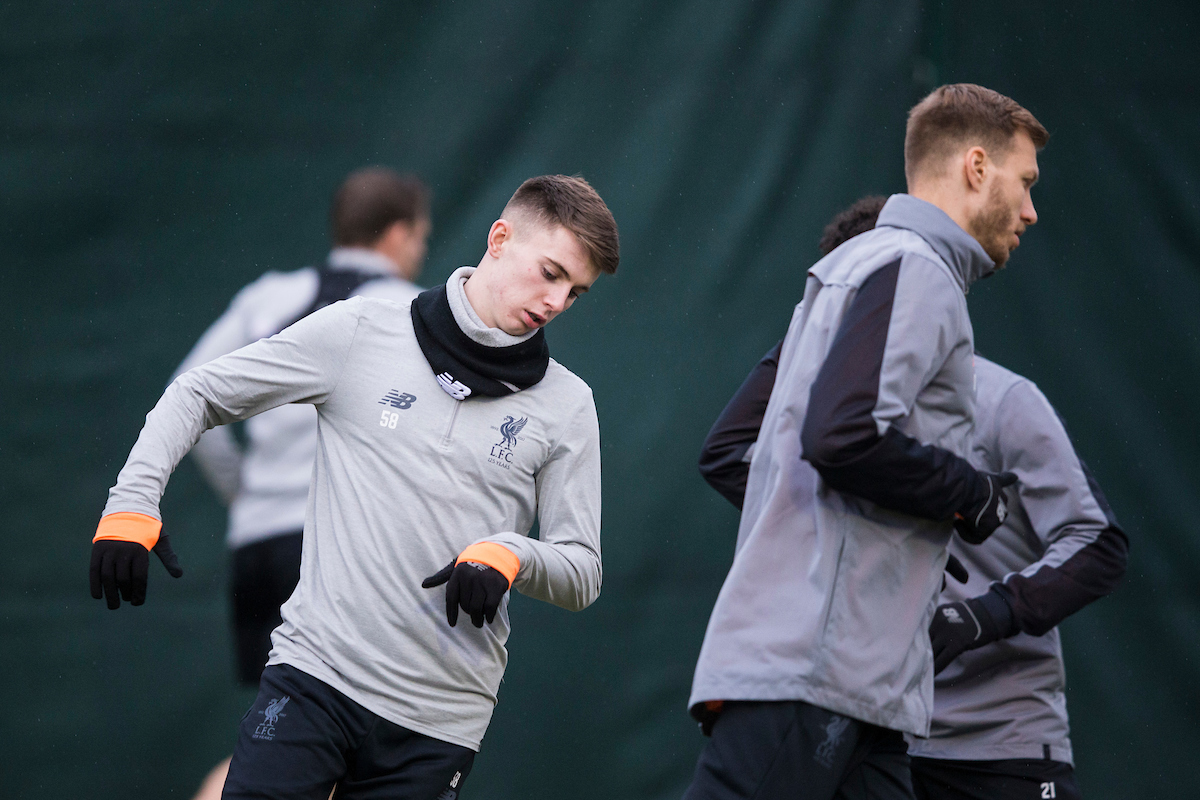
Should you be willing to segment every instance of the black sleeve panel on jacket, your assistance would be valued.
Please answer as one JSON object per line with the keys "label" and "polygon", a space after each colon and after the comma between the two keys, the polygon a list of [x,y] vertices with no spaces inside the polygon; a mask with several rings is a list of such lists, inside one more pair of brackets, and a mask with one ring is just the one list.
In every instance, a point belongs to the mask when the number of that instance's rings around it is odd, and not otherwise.
{"label": "black sleeve panel on jacket", "polygon": [[1031,576],[1016,573],[993,587],[1008,600],[1020,629],[1034,636],[1043,635],[1068,617],[1092,602],[1114,592],[1126,572],[1129,543],[1127,535],[1119,525],[1106,498],[1088,467],[1078,459],[1093,496],[1109,523],[1092,542],[1077,551],[1057,567],[1043,566]]}
{"label": "black sleeve panel on jacket", "polygon": [[940,447],[925,445],[890,426],[881,437],[873,413],[877,404],[880,378],[901,262],[898,258],[867,277],[847,310],[831,348],[813,384],[801,435],[802,457],[811,463],[831,488],[859,496],[884,507],[928,519],[947,520],[987,490],[982,480],[966,460]]}
{"label": "black sleeve panel on jacket", "polygon": [[743,505],[750,465],[743,460],[749,448],[757,440],[775,381],[782,344],[781,340],[757,363],[715,422],[704,442],[699,461],[699,471],[708,484],[740,510]]}

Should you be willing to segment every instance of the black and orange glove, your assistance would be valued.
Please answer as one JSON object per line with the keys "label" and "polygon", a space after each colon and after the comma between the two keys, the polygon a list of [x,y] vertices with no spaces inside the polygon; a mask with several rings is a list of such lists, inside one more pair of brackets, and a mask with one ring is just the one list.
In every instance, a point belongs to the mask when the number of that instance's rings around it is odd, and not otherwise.
{"label": "black and orange glove", "polygon": [[509,590],[520,568],[519,558],[504,546],[490,542],[482,542],[470,546],[444,568],[421,582],[424,589],[446,584],[446,608],[448,624],[452,627],[456,626],[460,607],[468,613],[475,627],[481,628],[485,621],[492,623],[505,593]]}
{"label": "black and orange glove", "polygon": [[130,512],[118,512],[102,517],[93,540],[90,568],[90,587],[93,598],[106,597],[109,610],[119,608],[121,598],[136,606],[144,603],[147,589],[149,552],[153,551],[159,558],[170,575],[177,578],[183,575],[178,560],[170,545],[169,537],[161,532],[162,522],[147,515]]}

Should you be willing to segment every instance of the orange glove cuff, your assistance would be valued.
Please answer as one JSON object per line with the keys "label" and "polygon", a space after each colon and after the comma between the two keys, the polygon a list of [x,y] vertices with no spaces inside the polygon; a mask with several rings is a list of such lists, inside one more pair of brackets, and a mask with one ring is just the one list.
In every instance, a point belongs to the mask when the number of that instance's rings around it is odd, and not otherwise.
{"label": "orange glove cuff", "polygon": [[152,549],[158,541],[162,525],[161,521],[147,515],[131,512],[119,512],[103,516],[99,523],[93,542],[101,540],[114,540],[134,542],[141,544],[148,550]]}
{"label": "orange glove cuff", "polygon": [[520,566],[520,560],[516,555],[506,548],[498,544],[487,542],[482,542],[470,546],[463,551],[456,560],[456,565],[465,561],[481,563],[493,568],[506,577],[510,587],[518,573]]}

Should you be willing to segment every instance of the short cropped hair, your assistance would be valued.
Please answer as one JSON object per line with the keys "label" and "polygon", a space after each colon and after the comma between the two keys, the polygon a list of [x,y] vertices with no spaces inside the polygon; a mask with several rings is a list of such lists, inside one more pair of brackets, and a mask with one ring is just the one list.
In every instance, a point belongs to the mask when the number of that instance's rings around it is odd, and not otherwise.
{"label": "short cropped hair", "polygon": [[402,175],[383,167],[369,167],[352,172],[336,191],[331,205],[330,222],[334,243],[338,246],[373,246],[390,226],[397,222],[412,222],[429,215],[429,190],[419,178],[410,174]]}
{"label": "short cropped hair", "polygon": [[905,172],[910,187],[924,165],[932,159],[941,159],[964,145],[981,145],[993,158],[1001,158],[1009,151],[1015,134],[1023,129],[1039,151],[1046,145],[1049,135],[1044,126],[1027,110],[1013,100],[997,92],[975,84],[961,83],[940,86],[920,101],[909,112],[904,146]]}
{"label": "short cropped hair", "polygon": [[560,225],[574,234],[583,246],[592,265],[605,274],[615,274],[619,261],[619,237],[616,223],[606,204],[590,184],[580,176],[546,175],[528,179],[520,186],[507,203],[503,212],[506,217],[514,211],[523,212],[544,223]]}
{"label": "short cropped hair", "polygon": [[819,245],[822,256],[827,255],[847,240],[874,228],[879,214],[888,199],[877,195],[870,195],[861,198],[849,207],[838,213],[824,229]]}

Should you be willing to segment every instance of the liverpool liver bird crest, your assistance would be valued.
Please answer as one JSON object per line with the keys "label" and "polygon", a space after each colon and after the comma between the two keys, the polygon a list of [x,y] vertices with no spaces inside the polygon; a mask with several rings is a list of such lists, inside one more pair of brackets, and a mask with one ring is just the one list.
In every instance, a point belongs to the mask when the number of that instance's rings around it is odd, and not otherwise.
{"label": "liverpool liver bird crest", "polygon": [[276,725],[280,716],[284,716],[282,710],[290,700],[290,696],[284,696],[284,697],[272,700],[268,705],[263,713],[265,718],[263,721],[270,725]]}
{"label": "liverpool liver bird crest", "polygon": [[518,420],[514,420],[514,416],[506,415],[505,420],[500,426],[500,431],[503,437],[503,439],[500,445],[505,448],[510,450],[515,448],[517,441],[517,436],[525,426],[528,420],[528,417],[523,417]]}

